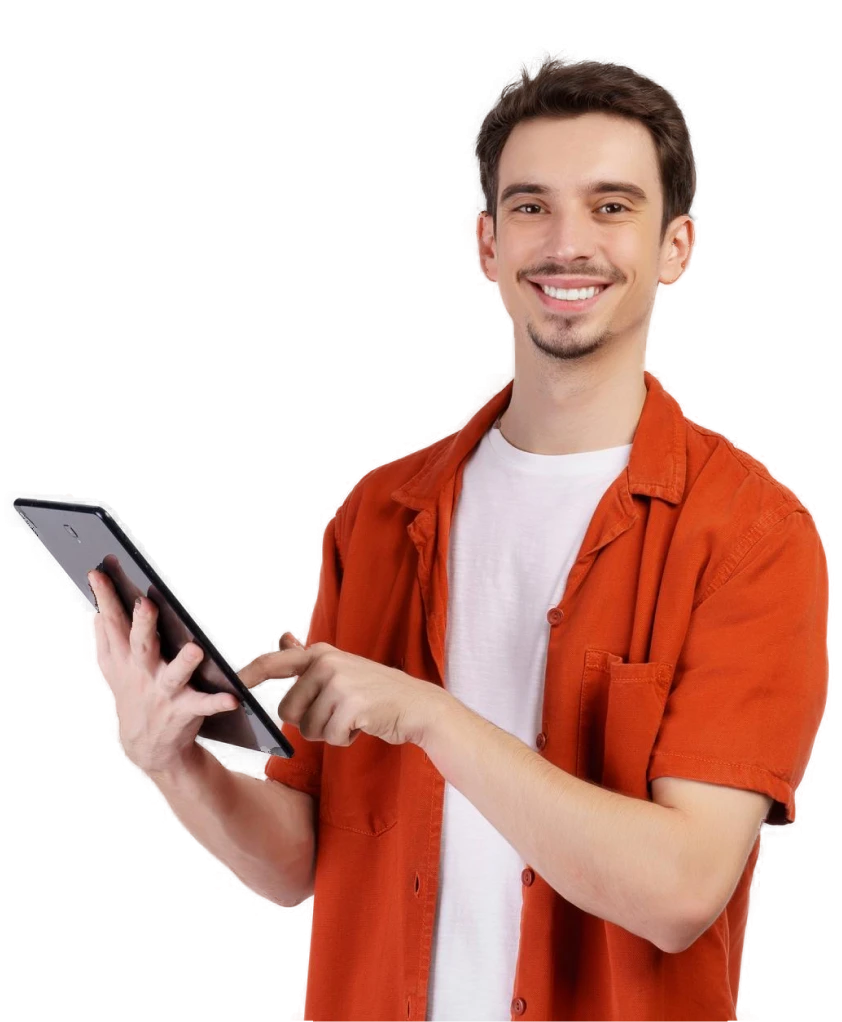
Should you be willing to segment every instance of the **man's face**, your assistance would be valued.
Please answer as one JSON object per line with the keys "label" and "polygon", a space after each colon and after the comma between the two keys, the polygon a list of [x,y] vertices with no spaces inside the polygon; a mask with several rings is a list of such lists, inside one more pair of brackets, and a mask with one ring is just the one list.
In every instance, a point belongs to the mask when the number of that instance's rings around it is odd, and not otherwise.
{"label": "man's face", "polygon": [[[663,203],[655,145],[642,123],[602,113],[589,113],[567,118],[542,117],[518,123],[506,141],[499,164],[496,239],[490,215],[481,215],[478,231],[482,267],[488,278],[498,282],[503,302],[514,323],[516,336],[526,334],[547,356],[559,360],[582,359],[620,336],[631,337],[643,346],[659,280],[670,284],[684,271],[694,228],[688,216],[677,218],[668,226],[663,244],[659,240]],[[597,278],[604,288],[591,299],[572,301],[548,297],[530,277]],[[510,194],[511,185],[527,183],[545,187],[542,194],[520,190]],[[630,193],[623,184],[637,185],[644,197]],[[597,182],[612,183],[608,191],[593,190]]]}

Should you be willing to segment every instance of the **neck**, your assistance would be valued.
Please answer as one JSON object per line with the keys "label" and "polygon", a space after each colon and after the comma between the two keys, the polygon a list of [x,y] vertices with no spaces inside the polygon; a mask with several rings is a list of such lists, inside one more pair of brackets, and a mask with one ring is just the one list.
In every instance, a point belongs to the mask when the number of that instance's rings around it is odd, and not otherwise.
{"label": "neck", "polygon": [[516,375],[510,403],[495,424],[509,443],[526,452],[550,455],[583,453],[632,443],[646,395],[643,368],[640,364],[632,369],[628,367],[602,378],[591,376],[583,378],[576,374],[551,380]]}

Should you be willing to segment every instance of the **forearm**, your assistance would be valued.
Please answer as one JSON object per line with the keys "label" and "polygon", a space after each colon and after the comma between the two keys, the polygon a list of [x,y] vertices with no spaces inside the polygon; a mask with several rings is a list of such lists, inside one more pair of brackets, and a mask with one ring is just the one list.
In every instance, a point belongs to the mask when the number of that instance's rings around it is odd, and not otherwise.
{"label": "forearm", "polygon": [[165,774],[149,774],[178,818],[196,839],[251,889],[275,903],[286,906],[296,905],[311,892],[315,841],[312,813],[297,792],[273,781],[260,779],[228,770],[210,752],[196,743],[183,764]]}
{"label": "forearm", "polygon": [[528,863],[560,895],[584,911],[614,923],[669,951],[682,925],[683,891],[679,867],[687,834],[681,814],[656,803],[628,797],[580,779],[551,764],[517,738],[499,728],[444,691],[446,698],[432,719],[421,745],[443,777],[463,794]]}

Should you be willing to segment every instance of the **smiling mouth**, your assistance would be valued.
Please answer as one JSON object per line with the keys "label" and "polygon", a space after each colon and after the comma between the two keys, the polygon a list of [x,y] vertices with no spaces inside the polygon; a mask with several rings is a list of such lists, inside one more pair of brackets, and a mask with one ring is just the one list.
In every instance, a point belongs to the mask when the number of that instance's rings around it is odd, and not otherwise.
{"label": "smiling mouth", "polygon": [[554,298],[546,294],[541,286],[532,281],[527,281],[536,292],[544,305],[552,311],[571,313],[589,310],[597,303],[605,292],[610,288],[612,284],[603,285],[599,291],[590,298],[575,300],[571,301]]}

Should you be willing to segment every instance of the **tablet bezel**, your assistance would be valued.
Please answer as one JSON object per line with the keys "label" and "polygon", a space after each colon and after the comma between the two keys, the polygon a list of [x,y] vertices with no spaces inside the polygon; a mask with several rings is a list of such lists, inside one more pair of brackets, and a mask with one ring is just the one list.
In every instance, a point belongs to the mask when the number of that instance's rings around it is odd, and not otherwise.
{"label": "tablet bezel", "polygon": [[[42,539],[34,522],[26,513],[26,509],[38,509],[52,513],[67,512],[90,515],[97,518],[120,546],[122,551],[162,594],[182,625],[192,636],[188,641],[195,641],[235,690],[240,706],[232,710],[205,716],[197,736],[235,746],[264,752],[284,758],[294,758],[294,748],[187,611],[110,512],[100,505],[20,497],[14,500],[14,507],[91,604],[96,608],[96,601],[87,579],[87,571],[95,569],[111,576],[101,561],[86,568],[82,578]],[[250,743],[243,741],[243,723],[254,740]],[[130,620],[131,611],[119,597]]]}

